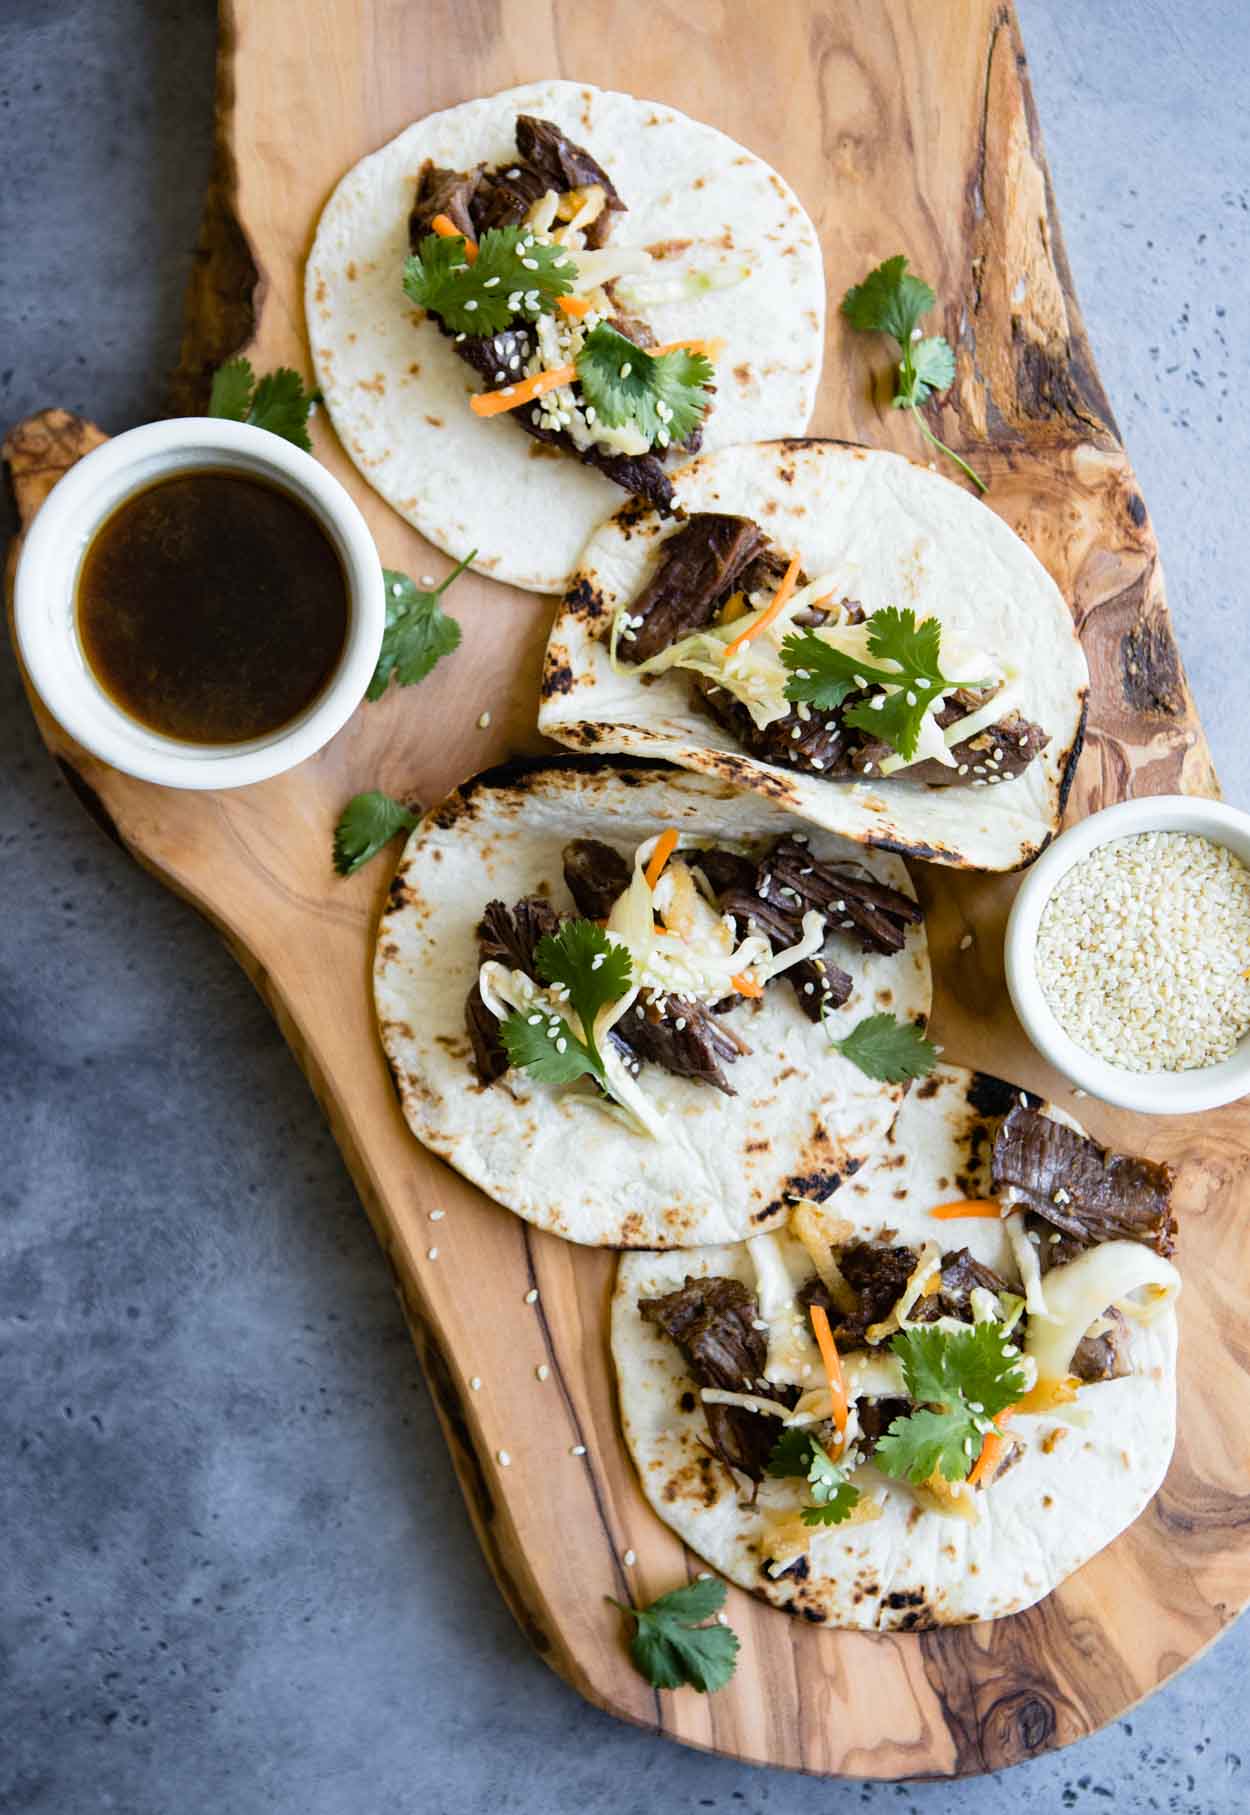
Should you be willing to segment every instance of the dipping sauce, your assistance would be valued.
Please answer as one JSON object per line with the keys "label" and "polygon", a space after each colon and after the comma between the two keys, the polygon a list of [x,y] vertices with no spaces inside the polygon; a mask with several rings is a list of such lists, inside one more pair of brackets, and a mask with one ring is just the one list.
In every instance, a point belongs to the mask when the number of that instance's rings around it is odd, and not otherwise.
{"label": "dipping sauce", "polygon": [[199,745],[228,745],[264,737],[296,719],[328,685],[342,654],[349,621],[348,585],[340,557],[324,527],[304,504],[262,478],[232,470],[197,468],[159,480],[126,498],[99,527],[82,560],[77,583],[76,616],[80,644],[96,682],[118,708],[155,733]]}

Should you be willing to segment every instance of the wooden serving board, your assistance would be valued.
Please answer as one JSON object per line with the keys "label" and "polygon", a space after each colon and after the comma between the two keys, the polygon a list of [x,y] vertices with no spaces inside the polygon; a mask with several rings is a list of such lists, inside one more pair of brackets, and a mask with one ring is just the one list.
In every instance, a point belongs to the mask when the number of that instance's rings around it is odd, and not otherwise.
{"label": "wooden serving board", "polygon": [[[1239,1284],[1250,1272],[1250,1227],[1237,1202],[1250,1159],[1250,1107],[1152,1125],[1089,1102],[1077,1106],[1095,1134],[1179,1166],[1185,1276],[1180,1444],[1164,1489],[1136,1527],[1037,1608],[996,1624],[918,1635],[835,1634],[810,1628],[731,1590],[727,1611],[744,1644],[733,1685],[713,1697],[652,1692],[631,1667],[607,1595],[646,1600],[698,1567],[643,1503],[618,1433],[605,1333],[614,1256],[560,1244],[495,1207],[418,1148],[403,1124],[374,1031],[369,983],[373,930],[390,874],[381,860],[347,883],[330,873],[331,830],[346,798],[371,785],[426,802],[504,754],[533,748],[539,663],[552,604],[467,576],[451,602],[466,631],[463,650],[420,687],[363,709],[319,757],[267,785],[219,795],[167,792],[117,774],[77,749],[33,699],[47,744],[95,817],[143,863],[214,922],[262,994],[322,1103],[389,1259],[479,1537],[505,1598],[537,1650],[585,1696],[614,1713],[702,1748],[812,1771],[884,1778],[991,1771],[1094,1730],[1191,1660],[1250,1599],[1249,1380]],[[308,362],[301,302],[303,263],[321,204],[346,167],[424,112],[525,80],[560,74],[655,97],[732,132],[788,176],[821,228],[831,302],[881,258],[903,248],[937,290],[959,377],[933,425],[992,479],[988,503],[1029,541],[1071,602],[1094,677],[1088,735],[1071,811],[1079,814],[1131,793],[1216,788],[1175,648],[1151,528],[1096,372],[1072,290],[1012,9],[993,0],[894,0],[867,8],[788,0],[784,10],[704,0],[614,8],[599,0],[498,0],[492,9],[378,0],[232,0],[222,16],[217,156],[175,405],[201,409],[214,364],[244,346],[259,368]],[[935,1031],[948,1056],[1063,1094],[1016,1028],[1004,993],[1000,939],[1012,881],[921,871],[937,985]],[[816,431],[916,453],[915,428],[889,407],[886,348],[847,336],[833,307]],[[14,430],[5,449],[25,519],[100,431],[53,411]],[[419,574],[448,565],[366,490],[322,420],[316,450],[363,506],[387,564]]]}

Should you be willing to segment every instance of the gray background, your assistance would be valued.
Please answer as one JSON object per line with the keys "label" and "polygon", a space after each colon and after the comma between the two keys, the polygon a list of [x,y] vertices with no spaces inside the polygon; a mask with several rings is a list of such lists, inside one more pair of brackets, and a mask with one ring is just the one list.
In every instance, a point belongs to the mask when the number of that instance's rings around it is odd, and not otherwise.
{"label": "gray background", "polygon": [[[0,1137],[0,1534],[0,1810],[342,1814],[376,1810],[475,1812],[805,1811],[913,1806],[931,1815],[1114,1807],[1230,1815],[1250,1802],[1245,1706],[1250,1629],[1244,1624],[1145,1707],[1074,1750],[965,1787],[827,1785],[702,1757],[618,1725],[584,1705],[529,1652],[493,1588],[471,1535],[381,1260],[319,1114],[257,999],[209,931],[92,830],[45,760],[5,644],[0,653]],[[1073,263],[1099,361],[1158,528],[1183,648],[1228,797],[1246,803],[1244,542],[1250,450],[1245,419],[1250,251],[1246,94],[1250,20],[1237,0],[1171,5],[1022,0],[1024,29]],[[0,31],[0,421],[64,403],[116,431],[161,413],[208,161],[214,29],[210,0],[2,0]]]}

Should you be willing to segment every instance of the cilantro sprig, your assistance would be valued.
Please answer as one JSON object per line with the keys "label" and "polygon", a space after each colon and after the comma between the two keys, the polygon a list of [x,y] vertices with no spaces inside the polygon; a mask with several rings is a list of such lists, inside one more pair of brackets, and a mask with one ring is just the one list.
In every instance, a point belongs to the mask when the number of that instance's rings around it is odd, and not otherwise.
{"label": "cilantro sprig", "polygon": [[840,308],[844,316],[857,331],[886,333],[896,341],[900,354],[893,407],[909,409],[925,437],[963,471],[983,493],[987,483],[960,457],[932,432],[919,409],[934,394],[947,390],[955,378],[955,356],[944,336],[920,336],[919,321],[935,305],[935,293],[925,282],[907,270],[908,260],[902,253],[881,263],[860,284],[847,289]]}
{"label": "cilantro sprig", "polygon": [[901,1362],[908,1394],[919,1409],[894,1420],[876,1445],[872,1461],[886,1474],[922,1485],[936,1470],[949,1482],[965,1481],[997,1414],[1016,1402],[1026,1390],[1019,1352],[1005,1341],[998,1322],[985,1322],[957,1332],[933,1328],[913,1328],[897,1335],[890,1345]]}
{"label": "cilantro sprig", "polygon": [[812,630],[787,635],[781,648],[781,662],[790,673],[784,689],[787,700],[807,702],[822,710],[834,710],[851,694],[873,686],[888,689],[848,708],[844,721],[887,743],[908,761],[915,755],[924,716],[945,693],[960,687],[980,688],[984,681],[947,678],[940,667],[940,622],[933,616],[917,621],[913,609],[890,606],[874,612],[866,624],[869,655],[895,665],[889,668],[878,667],[831,644]]}
{"label": "cilantro sprig", "polygon": [[802,1522],[809,1527],[838,1525],[848,1519],[861,1497],[858,1489],[848,1480],[844,1470],[837,1464],[809,1430],[792,1426],[783,1432],[770,1455],[766,1468],[768,1475],[775,1478],[805,1478],[810,1487],[812,1503],[801,1509]]}
{"label": "cilantro sprig", "polygon": [[632,424],[651,442],[663,447],[684,442],[706,414],[715,369],[705,355],[682,348],[658,355],[647,352],[606,323],[598,323],[586,337],[575,362],[584,402],[593,408],[599,421],[608,428]]}
{"label": "cilantro sprig", "polygon": [[614,1094],[594,1033],[594,1023],[601,1009],[624,995],[630,985],[632,964],[628,948],[615,942],[593,921],[578,919],[565,922],[556,934],[544,936],[535,949],[535,965],[542,982],[566,988],[568,1002],[582,1026],[582,1038],[575,1034],[569,1022],[555,1010],[536,1006],[514,1012],[501,1024],[500,1035],[511,1064],[542,1082],[561,1086],[589,1074],[607,1094]]}
{"label": "cilantro sprig", "polygon": [[479,240],[476,261],[469,263],[464,237],[426,235],[417,251],[405,260],[403,286],[409,300],[440,318],[449,330],[478,336],[500,333],[516,319],[534,320],[553,311],[559,298],[571,292],[575,266],[572,255],[558,245],[543,244],[527,228],[513,226],[487,230]]}
{"label": "cilantro sprig", "polygon": [[418,823],[417,816],[399,801],[381,791],[369,791],[354,796],[347,804],[336,826],[333,842],[333,861],[335,870],[344,877],[353,875],[376,855],[399,832],[413,829]]}
{"label": "cilantro sprig", "polygon": [[847,1036],[835,1037],[831,1017],[825,1016],[824,1025],[832,1046],[871,1080],[893,1084],[925,1076],[933,1070],[937,1060],[936,1048],[914,1023],[897,1019],[886,1010],[861,1019]]}
{"label": "cilantro sprig", "polygon": [[638,1672],[655,1688],[675,1689],[688,1684],[703,1694],[723,1688],[735,1671],[740,1642],[735,1632],[726,1625],[712,1623],[726,1601],[726,1584],[708,1576],[663,1595],[642,1609],[612,1599],[612,1604],[637,1622],[629,1649]]}
{"label": "cilantro sprig", "polygon": [[310,453],[311,444],[306,427],[308,416],[318,393],[306,390],[298,373],[291,368],[281,367],[257,381],[250,362],[245,357],[235,357],[219,367],[213,377],[208,412],[209,416],[249,423],[279,435]]}
{"label": "cilantro sprig", "polygon": [[384,568],[386,603],[383,641],[375,670],[365,696],[371,701],[382,697],[393,678],[400,687],[415,684],[427,676],[442,657],[452,653],[461,643],[461,625],[441,609],[440,598],[477,555],[474,548],[432,591],[419,590],[408,575]]}

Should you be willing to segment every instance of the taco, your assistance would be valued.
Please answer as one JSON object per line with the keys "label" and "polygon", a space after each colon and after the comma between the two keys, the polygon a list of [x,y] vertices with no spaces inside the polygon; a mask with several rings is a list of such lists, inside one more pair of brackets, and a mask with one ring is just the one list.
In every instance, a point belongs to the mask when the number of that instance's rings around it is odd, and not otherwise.
{"label": "taco", "polygon": [[420,1140],[512,1211],[570,1240],[597,1245],[665,1247],[731,1240],[785,1221],[794,1196],[823,1199],[872,1152],[893,1119],[907,1079],[933,1062],[917,1027],[929,1010],[930,980],[922,916],[902,862],[818,832],[806,837],[771,803],[711,779],[653,765],[612,765],[567,758],[487,772],[429,812],[408,842],[380,925],[374,983],[381,1034],[409,1125]]}
{"label": "taco", "polygon": [[1008,1615],[1040,1599],[1135,1520],[1160,1485],[1174,1445],[1176,1353],[1173,1181],[1167,1166],[1105,1151],[1054,1106],[983,1075],[944,1065],[913,1089],[879,1151],[826,1205],[797,1205],[787,1228],[703,1252],[623,1257],[614,1297],[612,1336],[624,1430],[647,1499],[693,1551],[747,1589],[798,1615],[837,1627],[916,1629]]}
{"label": "taco", "polygon": [[598,529],[587,546],[551,633],[538,728],[573,748],[647,753],[766,793],[804,819],[858,841],[961,867],[1007,871],[1033,859],[1058,828],[1081,740],[1089,675],[1070,613],[1058,589],[1026,545],[999,519],[951,481],[896,455],[819,440],[738,447],[700,458],[675,477],[678,523],[628,504]]}
{"label": "taco", "polygon": [[672,471],[695,451],[768,434],[803,432],[814,406],[824,343],[823,265],[815,229],[787,184],[763,161],[726,136],[669,108],[575,82],[547,80],[430,114],[347,172],[323,211],[306,271],[306,314],[315,371],[338,435],[365,479],[433,543],[458,558],[473,550],[479,571],[539,592],[562,592],[582,545],[624,489],[664,513],[672,508]]}

